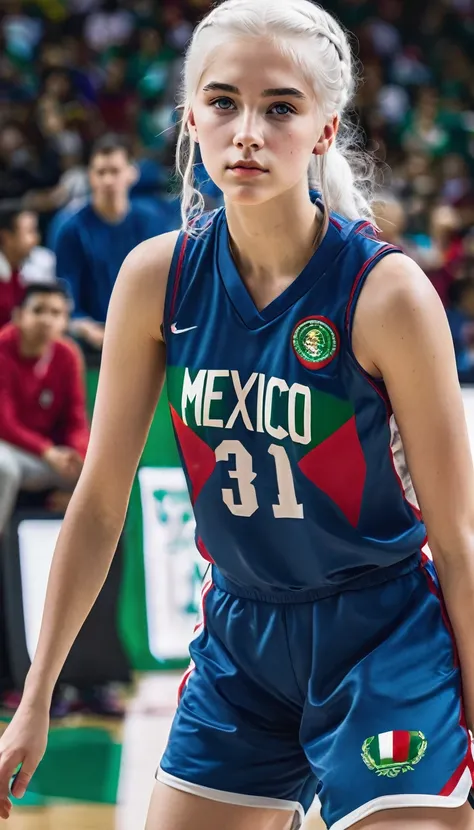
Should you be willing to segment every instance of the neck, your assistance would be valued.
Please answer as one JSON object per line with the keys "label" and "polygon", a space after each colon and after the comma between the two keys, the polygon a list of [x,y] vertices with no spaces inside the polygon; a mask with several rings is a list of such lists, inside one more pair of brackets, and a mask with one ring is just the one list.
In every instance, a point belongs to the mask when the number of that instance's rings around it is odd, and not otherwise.
{"label": "neck", "polygon": [[8,264],[12,270],[18,270],[22,264],[22,260],[16,256],[15,256],[13,252],[4,247],[1,250],[1,252],[4,256]]}
{"label": "neck", "polygon": [[21,357],[28,358],[41,358],[47,351],[49,347],[49,343],[40,344],[29,342],[20,331],[19,342],[19,353]]}
{"label": "neck", "polygon": [[304,196],[300,189],[288,192],[267,204],[256,206],[243,206],[226,203],[226,213],[231,242],[232,252],[242,277],[255,277],[263,281],[269,281],[274,278],[295,276],[299,274],[311,257],[322,235],[323,220],[319,211],[310,200],[306,182]]}
{"label": "neck", "polygon": [[113,201],[96,198],[93,198],[92,203],[95,210],[104,220],[111,222],[117,222],[123,219],[129,211],[129,205],[128,196]]}

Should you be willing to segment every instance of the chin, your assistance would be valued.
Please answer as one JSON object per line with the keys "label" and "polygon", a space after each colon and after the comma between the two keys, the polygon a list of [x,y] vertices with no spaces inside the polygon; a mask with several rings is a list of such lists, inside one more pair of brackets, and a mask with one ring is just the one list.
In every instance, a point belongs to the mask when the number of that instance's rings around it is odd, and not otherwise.
{"label": "chin", "polygon": [[225,200],[228,203],[245,206],[256,206],[264,204],[268,202],[274,198],[276,194],[265,192],[261,189],[254,187],[241,185],[240,187],[228,188],[223,189]]}

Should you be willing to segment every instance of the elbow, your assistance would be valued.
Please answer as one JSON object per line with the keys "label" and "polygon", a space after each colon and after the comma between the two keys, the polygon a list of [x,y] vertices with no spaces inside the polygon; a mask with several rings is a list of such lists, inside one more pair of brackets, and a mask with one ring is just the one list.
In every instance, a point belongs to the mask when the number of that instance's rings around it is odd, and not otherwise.
{"label": "elbow", "polygon": [[99,527],[104,535],[119,536],[124,526],[128,503],[128,499],[118,495],[114,492],[112,487],[104,486],[89,482],[82,473],[75,488],[68,510],[68,513],[79,522],[86,520]]}
{"label": "elbow", "polygon": [[434,534],[429,537],[429,547],[436,565],[438,566],[449,565],[450,567],[461,566],[466,563],[472,564],[474,561],[474,521],[471,527],[467,526],[457,529],[456,532],[444,537]]}

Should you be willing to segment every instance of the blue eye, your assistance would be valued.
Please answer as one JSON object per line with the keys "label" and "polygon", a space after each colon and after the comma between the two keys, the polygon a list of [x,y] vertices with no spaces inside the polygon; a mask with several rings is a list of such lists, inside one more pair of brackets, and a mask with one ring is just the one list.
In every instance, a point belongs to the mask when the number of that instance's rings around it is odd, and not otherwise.
{"label": "blue eye", "polygon": [[231,109],[234,105],[231,99],[224,97],[215,100],[210,103],[217,109],[226,111]]}
{"label": "blue eye", "polygon": [[271,108],[271,111],[274,111],[276,115],[284,116],[294,114],[294,110],[288,105],[284,103],[276,104]]}

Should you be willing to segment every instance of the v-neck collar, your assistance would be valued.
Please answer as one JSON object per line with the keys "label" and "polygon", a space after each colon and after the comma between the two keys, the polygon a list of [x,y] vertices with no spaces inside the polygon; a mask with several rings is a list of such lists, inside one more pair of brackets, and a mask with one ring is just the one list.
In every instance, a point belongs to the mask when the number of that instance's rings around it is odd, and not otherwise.
{"label": "v-neck collar", "polygon": [[[229,296],[240,317],[249,329],[256,329],[270,322],[285,311],[306,293],[326,271],[328,266],[332,264],[345,242],[344,236],[330,220],[325,236],[302,271],[285,290],[260,311],[257,307],[238,270],[232,255],[229,242],[229,234],[225,211],[223,210],[220,219],[217,246],[217,263],[220,276],[223,281]],[[316,200],[318,207],[324,211],[322,201]]]}

